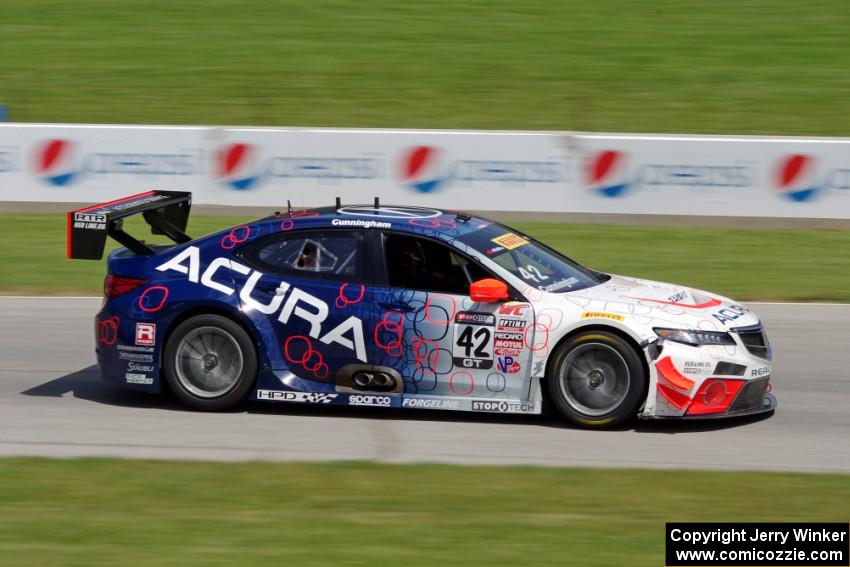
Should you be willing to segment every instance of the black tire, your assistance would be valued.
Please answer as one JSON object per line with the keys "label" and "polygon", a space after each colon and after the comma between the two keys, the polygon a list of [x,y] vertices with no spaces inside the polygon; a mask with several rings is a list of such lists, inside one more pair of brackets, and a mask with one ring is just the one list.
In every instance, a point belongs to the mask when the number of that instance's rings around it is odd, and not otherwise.
{"label": "black tire", "polygon": [[258,364],[256,350],[250,336],[242,327],[227,317],[211,314],[204,314],[190,318],[178,325],[169,338],[164,351],[163,368],[166,379],[172,391],[181,402],[194,409],[206,411],[219,411],[234,407],[245,399],[256,380]]}
{"label": "black tire", "polygon": [[629,343],[614,333],[604,331],[592,330],[579,333],[559,345],[549,362],[546,380],[551,404],[568,420],[583,427],[602,428],[618,425],[635,418],[638,409],[644,400],[647,384],[646,372],[639,354]]}

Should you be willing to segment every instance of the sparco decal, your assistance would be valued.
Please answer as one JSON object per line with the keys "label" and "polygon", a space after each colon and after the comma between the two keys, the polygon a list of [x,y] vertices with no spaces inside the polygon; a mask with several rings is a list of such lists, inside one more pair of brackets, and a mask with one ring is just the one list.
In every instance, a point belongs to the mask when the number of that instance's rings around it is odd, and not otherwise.
{"label": "sparco decal", "polygon": [[496,401],[486,401],[474,400],[471,407],[472,411],[507,413],[532,413],[536,411],[535,402]]}
{"label": "sparco decal", "polygon": [[263,400],[285,402],[295,402],[321,404],[330,404],[339,394],[327,393],[295,392],[272,390],[261,390],[257,390],[257,400]]}
{"label": "sparco decal", "polygon": [[367,362],[362,322],[359,318],[351,316],[334,328],[324,332],[323,323],[328,318],[329,306],[325,302],[301,289],[292,286],[286,282],[281,282],[276,293],[267,304],[261,303],[252,297],[253,290],[264,274],[247,266],[223,257],[214,258],[201,274],[200,250],[196,247],[190,246],[166,262],[156,267],[158,271],[174,271],[188,276],[189,281],[200,284],[229,296],[235,293],[235,289],[222,282],[231,281],[228,276],[215,277],[220,270],[236,272],[249,277],[238,294],[243,306],[270,315],[279,311],[277,318],[283,324],[287,324],[293,315],[310,324],[309,336],[327,344],[336,343],[355,352],[357,359]]}
{"label": "sparco decal", "polygon": [[712,314],[712,317],[725,325],[729,322],[733,321],[749,313],[749,309],[739,305],[734,305],[720,309]]}
{"label": "sparco decal", "polygon": [[388,396],[366,395],[349,395],[348,400],[349,405],[356,406],[372,406],[387,407],[391,405],[391,398]]}
{"label": "sparco decal", "polygon": [[437,409],[456,410],[460,409],[460,404],[458,400],[431,399],[423,398],[405,398],[402,403],[402,407],[416,408]]}

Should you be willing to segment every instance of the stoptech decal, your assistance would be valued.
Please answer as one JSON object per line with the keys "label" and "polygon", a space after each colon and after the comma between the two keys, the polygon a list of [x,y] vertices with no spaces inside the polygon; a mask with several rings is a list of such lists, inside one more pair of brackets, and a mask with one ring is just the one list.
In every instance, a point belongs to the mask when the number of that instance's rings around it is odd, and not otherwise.
{"label": "stoptech decal", "polygon": [[330,404],[339,394],[327,393],[293,392],[273,390],[261,390],[257,390],[257,399],[262,400],[284,402],[295,402],[321,404]]}
{"label": "stoptech decal", "polygon": [[225,257],[218,257],[212,260],[201,274],[200,269],[200,250],[194,246],[189,246],[171,259],[155,268],[159,271],[173,271],[187,275],[190,282],[197,283],[226,295],[232,295],[236,290],[222,282],[231,280],[226,276],[218,276],[218,272],[224,270],[236,272],[248,276],[246,283],[240,290],[239,297],[243,305],[268,315],[278,313],[277,320],[286,325],[292,316],[298,317],[310,324],[309,336],[326,344],[336,343],[355,352],[358,359],[367,362],[362,320],[352,315],[335,327],[323,333],[323,323],[328,318],[329,308],[327,303],[300,288],[292,287],[288,282],[281,282],[276,293],[268,304],[261,303],[252,297],[253,290],[265,274]]}
{"label": "stoptech decal", "polygon": [[493,326],[495,323],[495,316],[489,313],[477,312],[458,312],[455,318],[457,323],[466,323],[476,325],[486,325]]}
{"label": "stoptech decal", "polygon": [[503,401],[492,401],[472,400],[471,411],[505,413],[536,413],[536,404],[533,402]]}
{"label": "stoptech decal", "polygon": [[452,354],[454,366],[472,369],[490,369],[493,365],[493,352],[495,316],[489,313],[473,312],[459,312],[456,317],[455,331]]}

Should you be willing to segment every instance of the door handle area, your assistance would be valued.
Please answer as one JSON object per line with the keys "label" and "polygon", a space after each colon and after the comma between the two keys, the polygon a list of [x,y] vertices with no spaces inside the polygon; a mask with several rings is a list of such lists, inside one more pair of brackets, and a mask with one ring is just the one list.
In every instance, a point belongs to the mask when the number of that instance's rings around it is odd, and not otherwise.
{"label": "door handle area", "polygon": [[407,304],[385,303],[379,303],[379,306],[384,309],[392,311],[399,311],[403,312],[408,313],[416,311],[416,308],[412,306]]}

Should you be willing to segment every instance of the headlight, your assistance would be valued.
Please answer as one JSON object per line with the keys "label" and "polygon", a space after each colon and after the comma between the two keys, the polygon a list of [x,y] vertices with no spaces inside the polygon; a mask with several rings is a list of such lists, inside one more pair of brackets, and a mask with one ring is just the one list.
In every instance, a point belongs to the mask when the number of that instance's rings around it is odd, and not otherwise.
{"label": "headlight", "polygon": [[663,339],[690,345],[692,346],[713,345],[735,345],[736,343],[729,333],[723,332],[695,330],[654,328],[654,332]]}

